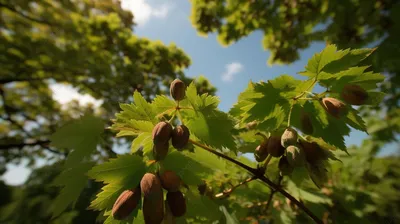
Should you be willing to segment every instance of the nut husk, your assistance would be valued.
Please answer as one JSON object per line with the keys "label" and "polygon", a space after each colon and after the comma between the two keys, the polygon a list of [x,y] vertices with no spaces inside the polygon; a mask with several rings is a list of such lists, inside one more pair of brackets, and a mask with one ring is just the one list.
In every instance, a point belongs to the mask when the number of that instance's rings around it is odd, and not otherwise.
{"label": "nut husk", "polygon": [[163,160],[166,156],[168,153],[169,146],[169,142],[167,142],[163,144],[155,144],[153,147],[153,155],[155,160],[158,161]]}
{"label": "nut husk", "polygon": [[306,160],[304,151],[301,148],[301,146],[295,146],[293,145],[286,148],[286,156],[287,160],[292,167],[299,167],[304,165]]}
{"label": "nut husk", "polygon": [[183,216],[186,212],[186,201],[182,193],[183,192],[178,191],[176,192],[168,192],[167,195],[167,200],[170,210],[174,217],[179,217]]}
{"label": "nut husk", "polygon": [[184,125],[180,125],[176,127],[175,127],[173,131],[172,132],[172,144],[174,147],[175,148],[179,150],[184,148],[187,144],[189,140],[190,134],[189,129]]}
{"label": "nut husk", "polygon": [[146,173],[142,178],[140,183],[141,191],[143,195],[143,212],[145,223],[158,224],[162,222],[164,215],[164,207],[163,192],[161,183],[158,177],[151,173]]}
{"label": "nut husk", "polygon": [[286,157],[284,156],[282,156],[279,161],[278,166],[279,170],[280,170],[282,175],[289,175],[293,172],[294,168],[289,164]]}
{"label": "nut husk", "polygon": [[267,158],[268,154],[268,149],[267,147],[268,143],[268,139],[265,139],[255,150],[254,155],[257,162],[261,162],[265,160]]}
{"label": "nut husk", "polygon": [[354,105],[362,105],[367,101],[368,97],[368,92],[358,85],[352,84],[347,84],[349,85],[345,85],[341,92],[341,96],[346,103]]}
{"label": "nut husk", "polygon": [[163,188],[170,192],[174,192],[179,190],[181,179],[175,172],[168,170],[166,171],[164,171],[160,176],[160,180]]}
{"label": "nut husk", "polygon": [[334,117],[337,118],[344,116],[347,111],[346,105],[338,99],[330,97],[328,97],[322,99],[322,105],[327,112],[328,113]]}
{"label": "nut husk", "polygon": [[161,122],[160,122],[156,125],[155,126],[152,131],[152,138],[153,142],[155,145],[160,144],[164,144],[170,140],[172,133],[172,125],[167,122],[163,121]]}
{"label": "nut husk", "polygon": [[295,145],[297,142],[298,136],[297,131],[292,128],[288,127],[284,132],[281,137],[281,145],[285,148],[286,148],[291,145]]}
{"label": "nut husk", "polygon": [[285,148],[281,145],[281,136],[274,135],[270,137],[268,141],[267,148],[268,153],[272,155],[271,156],[275,157],[279,157],[283,155],[284,153]]}
{"label": "nut husk", "polygon": [[186,86],[181,80],[177,79],[176,79],[171,83],[170,88],[170,95],[177,101],[183,100],[185,96]]}
{"label": "nut husk", "polygon": [[318,144],[314,142],[309,142],[304,140],[300,140],[300,145],[304,152],[306,160],[311,164],[316,164],[314,163],[320,160],[323,159],[324,155],[323,151],[322,150]]}
{"label": "nut husk", "polygon": [[122,220],[126,218],[134,211],[138,204],[141,198],[141,191],[139,186],[135,188],[123,191],[117,199],[114,204],[112,210],[112,216],[117,220]]}

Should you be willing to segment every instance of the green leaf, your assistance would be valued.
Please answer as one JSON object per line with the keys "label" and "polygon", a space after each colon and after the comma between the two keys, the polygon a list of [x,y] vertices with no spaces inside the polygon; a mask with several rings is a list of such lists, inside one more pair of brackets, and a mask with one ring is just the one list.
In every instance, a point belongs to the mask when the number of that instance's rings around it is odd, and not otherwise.
{"label": "green leaf", "polygon": [[[249,86],[249,88],[243,92],[239,102],[234,106],[241,105],[241,107],[235,109],[242,111],[241,117],[243,122],[248,122],[256,120],[261,122],[257,127],[262,130],[269,131],[277,128],[284,123],[287,119],[290,107],[289,100],[305,89],[313,87],[308,80],[306,81],[297,80],[287,75],[283,75],[273,80],[266,82],[262,82]],[[308,87],[305,87],[305,83],[309,83]],[[243,101],[247,103],[242,103]]]}
{"label": "green leaf", "polygon": [[386,93],[380,92],[368,92],[368,98],[366,102],[365,101],[365,105],[379,105],[383,100],[386,95]]}
{"label": "green leaf", "polygon": [[151,152],[153,146],[152,135],[151,133],[146,132],[140,134],[132,141],[131,148],[131,152],[134,153],[141,148],[143,148],[144,155],[150,152]]}
{"label": "green leaf", "polygon": [[166,96],[164,95],[157,95],[155,99],[153,100],[152,104],[155,109],[155,112],[156,110],[157,114],[162,113],[171,109],[175,109],[176,105],[175,101],[174,101]]}
{"label": "green leaf", "polygon": [[108,162],[98,165],[94,167],[88,172],[88,176],[93,179],[107,183],[115,183],[120,182],[130,176],[134,175],[138,175],[144,172],[145,166],[144,162],[143,162],[141,157],[134,155],[121,155],[116,158],[111,158]]}
{"label": "green leaf", "polygon": [[217,108],[219,101],[217,97],[211,96],[204,94],[200,96],[198,94],[195,86],[192,82],[186,90],[186,98],[182,104],[191,106],[194,110],[186,109],[181,111],[185,125],[189,128],[190,134],[195,136],[203,142],[213,147],[221,148],[223,146],[235,151],[236,147],[232,134],[233,126],[233,122],[227,114],[218,110]]}
{"label": "green leaf", "polygon": [[364,66],[362,67],[353,67],[331,76],[321,81],[326,86],[330,86],[331,91],[334,92],[340,93],[345,85],[350,84],[355,84],[360,86],[366,90],[372,90],[377,88],[377,83],[383,81],[384,77],[382,74],[370,72],[364,72],[369,66]]}
{"label": "green leaf", "polygon": [[326,166],[324,162],[320,162],[314,164],[306,163],[306,167],[309,173],[309,175],[312,180],[317,187],[320,188],[328,181],[328,171],[325,166]]}
{"label": "green leaf", "polygon": [[347,69],[354,66],[358,65],[359,63],[360,62],[366,58],[376,50],[374,49],[365,48],[361,49],[354,49],[352,50],[348,49],[338,52],[344,52],[339,54],[343,55],[343,56],[334,61],[331,62],[326,65],[323,69],[323,71],[329,73],[333,74]]}
{"label": "green leaf", "polygon": [[346,119],[346,123],[350,125],[352,127],[358,130],[363,131],[367,133],[367,128],[364,121],[358,114],[359,112],[356,110],[350,107],[349,106],[349,111],[347,114]]}
{"label": "green leaf", "polygon": [[70,152],[64,167],[73,167],[86,158],[87,158],[95,151],[101,135],[104,129],[104,124],[100,118],[95,117],[91,115],[86,115],[78,119],[73,121],[65,125],[59,129],[50,137],[51,145],[52,145],[58,148],[67,148],[72,150],[71,154]]}
{"label": "green leaf", "polygon": [[197,90],[195,85],[193,82],[187,87],[186,92],[186,99],[185,99],[194,109],[195,110],[204,113],[217,108],[219,101],[218,97],[214,96],[211,96],[205,93],[200,96],[197,94]]}
{"label": "green leaf", "polygon": [[171,170],[175,172],[179,176],[180,176],[184,183],[188,185],[197,185],[202,183],[202,178],[205,178],[212,174],[217,170],[224,170],[224,162],[214,156],[210,153],[201,149],[196,148],[195,153],[187,152],[182,152],[174,151],[169,154],[162,162],[163,168],[167,170]]}
{"label": "green leaf", "polygon": [[91,204],[91,208],[97,210],[110,209],[115,201],[119,195],[123,190],[130,189],[135,187],[139,184],[142,177],[146,171],[146,166],[141,157],[134,155],[121,155],[114,159],[110,159],[110,161],[100,165],[94,167],[87,173],[91,178],[108,184],[103,187],[101,192],[97,195],[95,200]]}
{"label": "green leaf", "polygon": [[236,150],[236,146],[232,135],[233,125],[233,121],[229,118],[227,114],[217,110],[213,110],[207,113],[203,113],[199,112],[191,115],[190,117],[186,117],[186,122],[185,123],[189,129],[191,134],[195,136],[205,143],[213,147],[219,148],[226,147],[232,150]]}
{"label": "green leaf", "polygon": [[134,102],[136,106],[137,112],[139,112],[142,116],[148,118],[145,120],[150,121],[152,121],[154,125],[155,124],[157,123],[157,120],[155,119],[156,115],[157,115],[153,109],[153,106],[145,100],[141,94],[137,91],[135,91],[133,97]]}
{"label": "green leaf", "polygon": [[[375,49],[367,49],[369,48],[350,50],[351,49],[341,50],[338,51],[336,45],[328,45],[323,51],[314,55],[308,62],[306,67],[306,71],[299,73],[299,74],[310,77],[314,77],[318,76],[318,79],[321,79],[323,75],[325,77],[322,79],[327,79],[332,78],[332,74],[334,74],[348,69],[353,66],[356,66],[359,62],[363,60],[371,54]],[[321,73],[321,77],[319,76]]]}
{"label": "green leaf", "polygon": [[328,45],[326,48],[319,53],[315,54],[308,62],[306,69],[307,72],[314,74],[314,76],[317,76],[326,65],[331,62],[343,56],[345,53],[342,51],[337,52],[337,47],[334,45]]}
{"label": "green leaf", "polygon": [[220,206],[220,209],[223,213],[225,217],[226,223],[229,224],[239,224],[239,220],[236,217],[234,213],[232,214],[230,214],[227,210],[225,206]]}
{"label": "green leaf", "polygon": [[104,216],[108,216],[107,218],[104,222],[104,224],[131,224],[133,223],[144,224],[144,219],[142,214],[142,210],[140,209],[142,206],[142,200],[140,200],[137,206],[128,217],[123,220],[115,220],[111,214],[111,211],[108,211],[104,213]]}
{"label": "green leaf", "polygon": [[338,119],[331,116],[326,112],[319,102],[315,101],[309,101],[304,104],[304,109],[310,116],[311,122],[314,129],[313,136],[317,138],[320,137],[326,142],[342,150],[346,150],[346,146],[344,140],[344,136],[349,135],[350,129],[346,124],[344,119]]}
{"label": "green leaf", "polygon": [[84,139],[94,136],[99,136],[103,131],[104,125],[101,119],[90,115],[86,115],[78,119],[73,121],[65,125],[57,130],[50,138],[52,145],[58,148],[78,148]]}
{"label": "green leaf", "polygon": [[72,168],[68,168],[64,170],[61,174],[56,177],[52,184],[56,186],[61,186],[63,187],[61,191],[57,196],[53,202],[51,209],[53,218],[59,216],[70,205],[74,206],[80,195],[83,189],[87,186],[88,178],[85,174],[93,165],[93,163],[81,163]]}
{"label": "green leaf", "polygon": [[219,206],[210,199],[208,197],[200,195],[199,194],[198,192],[193,192],[189,190],[189,191],[186,192],[187,204],[187,211],[185,215],[186,218],[204,218],[208,220],[207,224],[208,223],[212,223],[212,221],[219,220],[222,216],[223,215],[219,209]]}

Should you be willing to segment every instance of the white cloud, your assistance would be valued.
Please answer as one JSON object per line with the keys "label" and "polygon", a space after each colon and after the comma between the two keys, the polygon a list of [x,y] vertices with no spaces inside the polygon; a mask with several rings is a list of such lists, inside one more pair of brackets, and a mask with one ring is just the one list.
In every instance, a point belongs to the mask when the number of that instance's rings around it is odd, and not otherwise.
{"label": "white cloud", "polygon": [[241,63],[237,62],[233,62],[231,63],[226,65],[225,67],[225,71],[222,75],[222,80],[225,82],[229,82],[233,80],[234,76],[242,71],[244,67]]}
{"label": "white cloud", "polygon": [[80,94],[76,89],[69,85],[61,84],[51,84],[50,87],[53,92],[53,99],[57,101],[61,104],[65,104],[73,100],[78,100],[81,105],[86,105],[90,103],[94,104],[97,108],[98,107],[102,104],[102,100],[97,100],[88,94]]}
{"label": "white cloud", "polygon": [[157,7],[152,6],[146,1],[148,0],[121,0],[121,5],[123,9],[128,10],[132,12],[134,16],[134,20],[139,26],[141,25],[145,25],[152,17],[157,18],[165,18],[168,14],[172,8],[172,6],[167,4],[163,4]]}

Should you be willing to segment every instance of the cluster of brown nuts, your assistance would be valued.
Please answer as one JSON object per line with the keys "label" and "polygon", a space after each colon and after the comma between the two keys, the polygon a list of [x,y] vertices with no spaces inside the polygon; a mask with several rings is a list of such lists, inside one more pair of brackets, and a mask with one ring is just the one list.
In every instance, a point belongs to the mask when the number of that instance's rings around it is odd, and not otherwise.
{"label": "cluster of brown nuts", "polygon": [[[153,147],[153,153],[155,160],[160,161],[158,160],[163,160],[166,156],[168,152],[169,146],[169,140],[171,139],[172,144],[174,148],[178,150],[182,150],[187,144],[189,140],[190,134],[189,129],[184,125],[179,125],[173,128],[171,124],[165,121],[157,123],[153,129],[152,133]],[[186,87],[184,83],[180,79],[175,79],[170,86],[170,93],[173,98],[177,101],[184,99]]]}
{"label": "cluster of brown nuts", "polygon": [[[136,209],[143,194],[143,201],[142,208],[144,219],[146,224],[159,224],[164,220],[164,216],[168,211],[174,217],[182,217],[186,212],[186,201],[182,192],[180,191],[181,181],[180,177],[173,171],[167,170],[160,174],[146,173],[142,178],[139,184],[135,188],[123,191],[115,202],[112,211],[112,216],[117,220],[125,220]],[[153,151],[153,155],[156,161],[164,159],[168,153],[170,141],[171,140],[173,147],[181,151],[188,143],[190,135],[189,129],[184,125],[180,125],[173,127],[169,122],[161,121],[152,129]],[[183,100],[185,96],[186,85],[180,80],[176,79],[171,83],[170,90],[171,96],[177,101]],[[164,202],[164,195],[163,188],[167,190],[166,199]],[[165,202],[168,206],[164,206]]]}
{"label": "cluster of brown nuts", "polygon": [[[181,180],[173,171],[164,171],[161,175],[159,174],[146,173],[142,178],[139,185],[133,189],[127,190],[121,193],[117,200],[116,200],[112,209],[112,216],[117,220],[124,220],[135,210],[143,194],[143,201],[142,208],[144,219],[146,224],[159,224],[163,221],[165,213],[165,209],[164,203],[168,204],[169,212],[175,217],[180,217],[184,215],[186,211],[186,201],[184,196],[180,190]],[[168,191],[165,202],[164,199],[163,188]]]}
{"label": "cluster of brown nuts", "polygon": [[[278,165],[280,171],[282,175],[288,175],[292,173],[295,167],[305,166],[306,156],[306,150],[302,149],[305,147],[299,142],[303,142],[303,140],[299,141],[297,131],[289,126],[283,133],[282,135],[274,134],[269,137],[270,138],[265,138],[263,142],[257,147],[254,154],[257,161],[260,162],[264,161],[269,154],[273,157],[280,158]],[[308,145],[305,146],[309,147]]]}
{"label": "cluster of brown nuts", "polygon": [[368,92],[358,85],[352,84],[349,84],[345,85],[340,94],[341,97],[345,103],[337,99],[336,98],[328,97],[322,99],[321,103],[325,110],[331,115],[336,118],[340,118],[346,114],[347,110],[346,103],[352,105],[362,105],[366,103],[369,97]]}
{"label": "cluster of brown nuts", "polygon": [[171,138],[172,146],[178,150],[182,150],[187,144],[189,140],[190,134],[189,129],[184,125],[178,125],[174,129],[170,123],[163,121],[157,124],[153,129],[152,133],[153,147],[153,153],[155,160],[160,161],[158,160],[163,160],[166,156],[168,152],[169,146],[169,141]]}

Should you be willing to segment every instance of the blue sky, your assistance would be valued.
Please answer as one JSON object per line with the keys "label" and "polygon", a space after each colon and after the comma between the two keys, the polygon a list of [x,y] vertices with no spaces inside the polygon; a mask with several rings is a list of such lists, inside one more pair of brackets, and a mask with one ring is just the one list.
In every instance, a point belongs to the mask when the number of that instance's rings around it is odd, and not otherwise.
{"label": "blue sky", "polygon": [[[134,29],[135,34],[154,40],[159,40],[166,44],[174,43],[185,51],[191,58],[193,64],[186,70],[186,75],[192,77],[203,75],[209,79],[218,89],[217,94],[221,99],[220,110],[227,111],[235,102],[239,93],[245,89],[249,81],[256,81],[272,79],[282,74],[289,74],[301,79],[296,73],[303,70],[309,58],[314,54],[322,50],[326,44],[322,43],[315,43],[309,48],[301,52],[301,59],[290,65],[279,66],[281,65],[267,66],[267,60],[269,56],[269,52],[263,51],[261,43],[262,37],[262,33],[256,32],[234,44],[228,47],[221,46],[217,41],[215,35],[209,35],[208,38],[198,36],[195,30],[192,26],[189,20],[190,10],[190,2],[187,0],[172,0],[168,1],[156,0],[122,0],[124,7],[133,11],[137,18],[135,21],[139,24]],[[54,94],[54,98],[62,103],[67,102],[73,98],[78,99],[83,103],[92,102],[101,104],[93,99],[88,95],[82,96],[69,87],[53,85]],[[10,184],[20,184],[26,179],[30,171],[22,166],[9,166],[10,171],[5,174],[4,179]],[[359,144],[366,135],[357,131],[353,131],[350,137],[346,138],[346,145]],[[386,154],[394,151],[394,145],[388,145],[382,154]]]}

